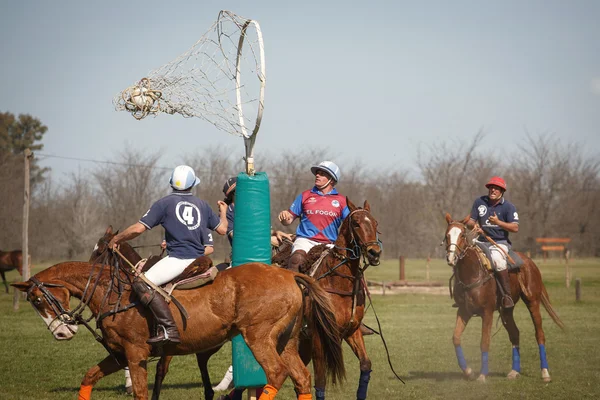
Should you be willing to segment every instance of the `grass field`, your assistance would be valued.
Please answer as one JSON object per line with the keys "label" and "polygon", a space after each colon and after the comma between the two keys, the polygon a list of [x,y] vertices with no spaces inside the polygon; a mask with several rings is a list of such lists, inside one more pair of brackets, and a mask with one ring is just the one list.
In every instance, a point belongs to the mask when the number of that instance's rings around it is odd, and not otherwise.
{"label": "grass field", "polygon": [[[451,306],[452,302],[447,295],[403,294],[373,295],[373,307],[367,312],[366,323],[376,327],[374,309],[380,322],[394,368],[407,384],[399,383],[390,370],[381,338],[375,335],[366,337],[366,345],[374,366],[367,397],[376,399],[600,399],[600,259],[572,260],[573,281],[569,290],[565,286],[564,264],[549,262],[539,265],[553,305],[567,327],[567,332],[561,331],[543,310],[548,357],[552,382],[544,385],[540,377],[540,363],[531,320],[525,306],[519,301],[514,315],[521,332],[522,377],[514,382],[504,378],[511,366],[511,346],[506,333],[500,324],[494,326],[490,357],[490,374],[486,384],[462,380],[451,341],[456,311]],[[12,310],[12,294],[6,295],[0,287],[0,399],[76,399],[80,382],[87,369],[105,357],[105,351],[85,329],[81,329],[71,342],[56,342],[28,303],[21,302],[17,313]],[[164,385],[161,399],[203,398],[200,378],[193,356],[175,357]],[[340,386],[328,388],[327,399],[334,400],[355,398],[359,372],[357,360],[345,344],[345,358],[348,380]],[[470,366],[477,372],[480,365],[480,319],[474,317],[463,336],[463,347]],[[102,379],[93,392],[93,399],[125,399],[122,372]],[[398,260],[389,260],[367,271],[368,280],[389,281],[398,280]],[[211,361],[209,366],[213,380],[218,382],[231,361],[231,348],[228,343]],[[406,278],[420,282],[425,279],[425,260],[406,260]],[[429,279],[447,283],[451,270],[442,260],[432,260]],[[289,379],[277,396],[282,399],[294,399],[293,390]],[[582,302],[575,302],[575,277],[582,280]],[[17,273],[11,272],[7,277],[12,281],[17,280]],[[156,363],[152,363],[148,372],[153,376]]]}

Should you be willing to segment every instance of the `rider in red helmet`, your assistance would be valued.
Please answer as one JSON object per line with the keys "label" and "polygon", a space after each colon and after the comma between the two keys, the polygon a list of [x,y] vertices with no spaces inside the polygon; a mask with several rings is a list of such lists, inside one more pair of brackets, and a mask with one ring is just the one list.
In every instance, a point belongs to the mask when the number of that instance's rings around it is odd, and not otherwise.
{"label": "rider in red helmet", "polygon": [[488,190],[488,195],[477,198],[473,205],[467,227],[476,229],[480,235],[476,240],[480,242],[488,242],[486,236],[496,242],[489,247],[492,258],[494,270],[503,290],[502,308],[511,308],[515,306],[511,296],[510,282],[506,260],[511,244],[508,232],[517,233],[519,229],[519,217],[515,206],[503,197],[507,187],[505,180],[498,176],[493,176],[485,186]]}

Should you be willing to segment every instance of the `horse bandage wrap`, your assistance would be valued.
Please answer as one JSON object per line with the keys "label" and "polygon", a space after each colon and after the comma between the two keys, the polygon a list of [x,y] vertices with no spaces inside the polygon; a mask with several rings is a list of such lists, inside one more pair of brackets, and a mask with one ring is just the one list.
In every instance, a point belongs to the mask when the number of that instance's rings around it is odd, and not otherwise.
{"label": "horse bandage wrap", "polygon": [[268,384],[264,386],[263,391],[260,397],[259,396],[259,400],[274,400],[276,395],[279,391],[274,387]]}

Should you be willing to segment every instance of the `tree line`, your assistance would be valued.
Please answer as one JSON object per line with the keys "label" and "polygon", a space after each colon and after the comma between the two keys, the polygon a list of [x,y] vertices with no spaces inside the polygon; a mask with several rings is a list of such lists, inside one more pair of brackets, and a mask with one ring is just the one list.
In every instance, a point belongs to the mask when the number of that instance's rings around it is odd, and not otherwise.
{"label": "tree line", "polygon": [[[537,254],[536,237],[571,237],[570,249],[575,256],[600,256],[600,160],[598,155],[589,156],[582,146],[563,142],[552,135],[526,135],[525,143],[506,154],[492,153],[482,144],[486,134],[479,132],[466,142],[450,141],[420,148],[417,158],[417,175],[405,169],[369,168],[360,162],[346,163],[343,156],[320,149],[309,148],[274,154],[260,154],[256,168],[267,173],[270,182],[272,223],[274,228],[292,232],[296,227],[283,227],[277,220],[278,212],[289,207],[298,194],[312,187],[314,180],[309,167],[327,158],[335,161],[341,168],[342,178],[337,188],[359,207],[367,199],[379,224],[380,237],[384,246],[384,258],[442,256],[445,248],[441,244],[446,224],[444,216],[447,211],[457,220],[467,215],[475,198],[486,193],[485,184],[493,174],[504,177],[508,185],[507,198],[516,205],[520,218],[520,232],[511,236],[515,249]],[[108,225],[122,229],[138,220],[154,201],[169,193],[168,179],[171,171],[160,166],[161,154],[131,150],[114,156],[111,164],[99,164],[84,172],[73,173],[66,182],[56,183],[34,163],[30,214],[29,245],[34,262],[44,260],[87,259],[94,245]],[[46,130],[42,123],[31,124],[30,116],[16,118],[0,113],[0,182],[4,188],[0,195],[0,250],[20,249],[22,222],[23,159],[22,150],[26,147],[41,150],[41,139]],[[231,148],[209,147],[188,155],[183,161],[194,168],[202,183],[194,189],[197,196],[207,201],[217,210],[216,201],[223,198],[222,187],[228,177],[236,175],[245,168],[240,153]],[[162,228],[155,228],[134,241],[143,256],[160,252],[158,246],[163,236]],[[215,258],[224,258],[229,252],[229,245],[223,237],[216,237]],[[28,123],[29,128],[19,127],[20,120]]]}

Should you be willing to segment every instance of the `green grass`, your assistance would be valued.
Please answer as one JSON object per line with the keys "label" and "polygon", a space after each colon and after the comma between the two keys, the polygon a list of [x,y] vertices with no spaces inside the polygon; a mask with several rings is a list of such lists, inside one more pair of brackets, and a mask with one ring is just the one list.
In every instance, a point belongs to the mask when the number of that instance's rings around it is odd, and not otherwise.
{"label": "green grass", "polygon": [[[514,382],[504,378],[511,366],[511,345],[501,324],[494,326],[490,358],[490,374],[486,384],[465,381],[461,377],[451,341],[456,311],[449,306],[453,303],[447,295],[401,294],[373,296],[373,308],[367,312],[366,324],[376,326],[374,309],[379,319],[395,370],[406,382],[406,386],[396,380],[389,368],[384,347],[378,336],[366,336],[366,345],[373,364],[373,371],[369,387],[369,399],[565,399],[600,398],[600,265],[600,259],[571,261],[573,281],[569,290],[565,286],[565,266],[556,262],[539,263],[552,303],[567,327],[567,332],[561,331],[543,310],[549,366],[553,380],[549,385],[541,382],[538,351],[529,314],[521,301],[516,306],[515,317],[521,333],[522,377]],[[76,399],[80,382],[86,370],[105,357],[105,351],[84,328],[69,342],[58,342],[53,339],[43,323],[28,304],[21,301],[18,312],[12,310],[12,296],[0,292],[0,399]],[[174,358],[163,389],[162,399],[203,398],[200,378],[193,355]],[[359,372],[358,363],[348,347],[344,345],[348,380],[340,386],[328,388],[327,400],[355,398]],[[477,372],[480,365],[480,319],[474,317],[463,336],[463,347],[470,366]],[[101,380],[93,392],[93,399],[125,398],[122,372]],[[390,260],[367,270],[367,279],[379,281],[398,280],[398,260]],[[211,376],[215,382],[219,381],[231,360],[231,348],[229,344],[210,361]],[[405,265],[407,280],[425,280],[425,260],[408,260]],[[451,270],[442,260],[431,260],[430,280],[447,283]],[[293,390],[288,379],[277,398],[294,399]],[[574,278],[582,279],[582,302],[575,302]],[[12,271],[8,277],[13,282],[18,276]],[[155,362],[150,366],[150,376],[154,374]]]}

